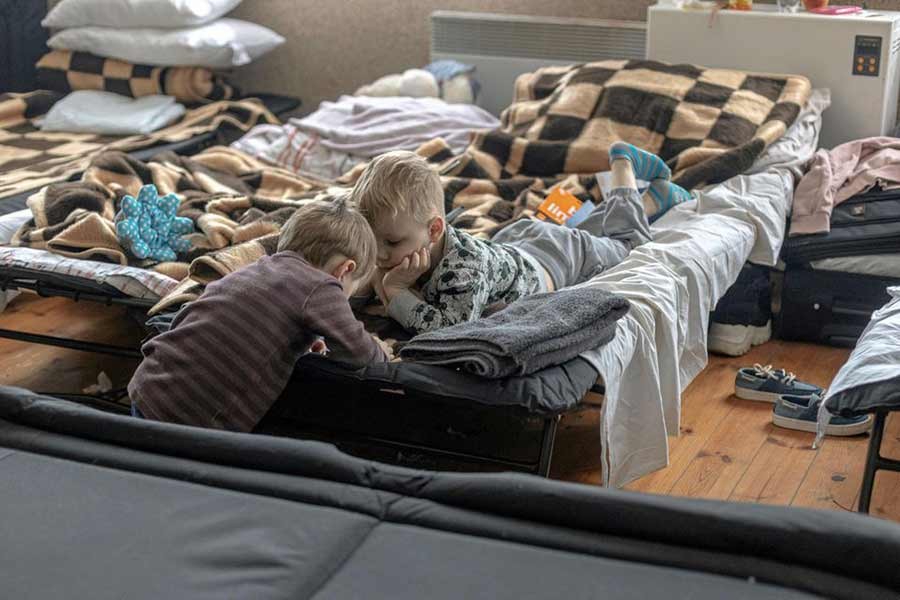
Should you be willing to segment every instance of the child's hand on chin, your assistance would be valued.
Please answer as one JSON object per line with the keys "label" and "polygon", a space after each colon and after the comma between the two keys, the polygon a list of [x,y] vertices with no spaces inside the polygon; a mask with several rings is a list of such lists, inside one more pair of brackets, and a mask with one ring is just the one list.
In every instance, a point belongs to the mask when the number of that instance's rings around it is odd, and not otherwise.
{"label": "child's hand on chin", "polygon": [[393,296],[414,286],[416,282],[430,267],[430,247],[424,247],[404,258],[402,262],[386,273],[381,281],[382,293],[382,300],[389,303]]}

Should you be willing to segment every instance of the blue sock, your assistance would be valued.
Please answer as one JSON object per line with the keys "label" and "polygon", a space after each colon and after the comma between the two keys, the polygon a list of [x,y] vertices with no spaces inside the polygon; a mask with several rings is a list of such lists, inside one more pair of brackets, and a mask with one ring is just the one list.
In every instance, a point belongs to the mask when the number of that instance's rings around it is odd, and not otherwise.
{"label": "blue sock", "polygon": [[618,159],[627,159],[631,164],[636,178],[648,182],[658,179],[668,180],[671,176],[671,171],[661,158],[625,142],[619,141],[613,143],[609,149],[610,163]]}
{"label": "blue sock", "polygon": [[655,206],[651,206],[645,201],[645,211],[650,222],[654,221],[660,217],[671,208],[676,205],[692,199],[691,193],[676,184],[666,180],[660,179],[655,179],[651,184],[648,190],[649,194],[652,199]]}

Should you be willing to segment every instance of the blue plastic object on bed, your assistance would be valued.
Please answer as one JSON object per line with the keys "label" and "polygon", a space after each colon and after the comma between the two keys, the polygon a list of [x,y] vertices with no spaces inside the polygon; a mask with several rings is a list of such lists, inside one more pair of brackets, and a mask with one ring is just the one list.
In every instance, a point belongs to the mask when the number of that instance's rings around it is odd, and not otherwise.
{"label": "blue plastic object on bed", "polygon": [[138,259],[149,259],[161,262],[177,260],[177,256],[190,250],[191,242],[182,236],[194,232],[193,223],[190,219],[176,215],[180,202],[174,194],[168,194],[159,198],[157,187],[151,183],[142,187],[137,198],[129,195],[124,197],[120,213],[116,217],[117,236],[122,246]]}

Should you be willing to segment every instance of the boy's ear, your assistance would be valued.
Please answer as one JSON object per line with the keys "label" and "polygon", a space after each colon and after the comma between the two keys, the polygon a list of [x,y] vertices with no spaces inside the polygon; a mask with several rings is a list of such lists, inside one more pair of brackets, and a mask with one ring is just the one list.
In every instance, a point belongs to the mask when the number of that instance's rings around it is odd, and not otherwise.
{"label": "boy's ear", "polygon": [[355,272],[357,267],[357,263],[351,259],[346,259],[338,264],[335,268],[332,274],[335,278],[339,280],[346,275]]}
{"label": "boy's ear", "polygon": [[429,238],[432,243],[438,242],[438,240],[444,232],[445,228],[445,222],[443,217],[434,217],[430,222],[428,227]]}

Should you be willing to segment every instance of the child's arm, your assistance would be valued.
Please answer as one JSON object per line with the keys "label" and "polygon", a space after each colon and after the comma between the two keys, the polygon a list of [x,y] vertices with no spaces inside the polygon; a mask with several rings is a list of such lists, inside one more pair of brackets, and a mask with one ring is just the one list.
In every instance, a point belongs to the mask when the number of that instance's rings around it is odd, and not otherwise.
{"label": "child's arm", "polygon": [[420,333],[434,330],[479,318],[487,306],[491,290],[484,274],[474,269],[466,268],[444,274],[438,281],[438,297],[434,305],[420,299],[408,289],[386,287],[385,292],[388,302],[388,314],[406,329]]}
{"label": "child's arm", "polygon": [[310,295],[304,306],[305,325],[310,331],[324,337],[332,359],[356,367],[376,362],[385,362],[389,359],[377,342],[367,333],[362,324],[356,319],[340,286],[335,280],[318,286]]}

